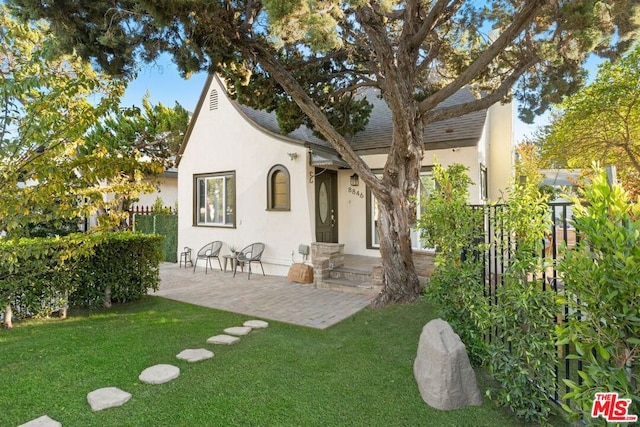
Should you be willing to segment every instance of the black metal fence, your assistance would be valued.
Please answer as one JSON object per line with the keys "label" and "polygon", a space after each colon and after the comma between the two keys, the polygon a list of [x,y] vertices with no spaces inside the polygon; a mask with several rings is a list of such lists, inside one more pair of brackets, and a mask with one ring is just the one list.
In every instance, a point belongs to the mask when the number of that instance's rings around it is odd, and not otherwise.
{"label": "black metal fence", "polygon": [[[483,236],[486,250],[479,254],[483,267],[481,281],[485,284],[484,293],[490,308],[499,304],[497,289],[504,284],[504,275],[507,269],[517,243],[506,228],[503,220],[508,213],[508,207],[504,205],[475,205],[472,209],[482,212]],[[555,202],[548,204],[548,214],[551,220],[551,225],[545,237],[543,250],[540,255],[546,266],[541,273],[543,290],[552,290],[557,293],[563,291],[563,281],[556,268],[556,262],[561,255],[560,249],[564,243],[570,251],[575,246],[579,237],[574,227],[569,224],[572,219],[572,202]],[[577,371],[582,369],[582,360],[566,357],[572,352],[569,344],[556,348],[555,385],[553,390],[547,390],[549,397],[558,403],[562,400],[562,396],[570,391],[568,386],[561,380],[565,378],[581,383],[581,378],[577,375]],[[563,306],[553,319],[556,325],[566,321],[569,313],[568,306]],[[496,331],[485,331],[486,340],[491,343],[497,335]]]}

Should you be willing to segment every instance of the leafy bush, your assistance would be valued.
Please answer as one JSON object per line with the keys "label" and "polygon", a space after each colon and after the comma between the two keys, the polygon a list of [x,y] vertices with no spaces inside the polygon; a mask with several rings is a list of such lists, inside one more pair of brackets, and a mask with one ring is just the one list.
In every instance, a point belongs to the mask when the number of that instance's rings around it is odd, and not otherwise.
{"label": "leafy bush", "polygon": [[421,237],[428,247],[436,247],[437,253],[435,263],[435,268],[426,291],[427,296],[437,302],[444,317],[465,343],[473,364],[479,364],[484,354],[484,345],[483,332],[478,327],[479,320],[486,315],[486,302],[483,296],[483,285],[481,281],[482,266],[478,255],[482,249],[481,243],[477,238],[482,229],[482,221],[481,212],[477,212],[467,205],[468,187],[471,181],[467,174],[468,168],[459,164],[454,164],[445,169],[436,164],[433,171],[435,185],[429,189],[423,212],[418,222]]}
{"label": "leafy bush", "polygon": [[161,237],[126,232],[116,233],[72,234],[64,237],[9,240],[0,240],[0,307],[5,307],[5,326],[10,327],[13,312],[21,316],[47,316],[59,309],[65,309],[68,303],[77,306],[109,305],[111,300],[122,302],[137,299],[151,289],[156,290],[159,282],[158,267],[160,260]]}
{"label": "leafy bush", "polygon": [[547,392],[553,389],[555,362],[554,332],[555,314],[555,292],[543,283],[543,273],[546,266],[541,260],[545,236],[551,225],[546,199],[534,179],[521,184],[514,184],[498,221],[503,225],[504,231],[500,237],[495,239],[498,254],[505,254],[500,262],[505,266],[501,284],[495,289],[496,299],[483,329],[493,331],[494,335],[488,347],[488,368],[501,387],[489,390],[487,394],[529,421],[544,423],[552,409]]}
{"label": "leafy bush", "polygon": [[559,297],[560,303],[568,305],[569,311],[565,322],[558,326],[559,344],[572,344],[583,361],[583,369],[578,372],[582,382],[564,380],[572,390],[564,397],[572,400],[572,405],[562,405],[573,416],[588,419],[595,392],[617,392],[623,397],[632,399],[633,403],[629,413],[640,414],[640,385],[638,379],[640,363],[640,286],[640,204],[629,204],[629,197],[619,185],[608,186],[605,172],[598,170],[594,178],[581,192],[582,200],[574,197],[574,225],[582,237],[573,250],[563,249],[563,256],[557,267],[563,276],[565,293]]}
{"label": "leafy bush", "polygon": [[157,290],[159,282],[158,265],[162,258],[161,245],[163,237],[156,235],[147,235],[139,233],[121,232],[107,234],[108,238],[100,245],[96,247],[94,252],[82,266],[78,273],[82,285],[70,297],[70,305],[78,307],[85,307],[105,305],[110,306],[112,302],[122,303],[138,299],[147,293],[148,289]]}
{"label": "leafy bush", "polygon": [[23,316],[47,316],[53,311],[66,306],[66,299],[69,294],[75,291],[79,284],[77,272],[81,269],[82,262],[86,262],[98,241],[87,239],[82,235],[76,234],[64,237],[48,238],[25,238],[17,240],[0,240],[0,307],[5,307],[5,327],[11,327],[11,305],[15,308],[16,314]]}
{"label": "leafy bush", "polygon": [[543,287],[541,277],[544,266],[540,261],[545,235],[550,226],[545,197],[540,193],[536,181],[514,186],[502,214],[496,219],[504,231],[490,238],[497,254],[510,254],[499,261],[504,268],[500,286],[492,291],[492,296],[485,295],[485,286],[480,256],[487,249],[483,235],[483,218],[481,210],[475,211],[467,204],[469,180],[466,169],[460,165],[454,165],[445,170],[438,165],[434,169],[435,186],[429,197],[419,224],[421,235],[428,245],[437,247],[436,266],[426,293],[438,303],[444,316],[464,342],[473,362],[486,364],[501,387],[490,391],[490,396],[527,420],[544,423],[551,410],[547,391],[553,389],[555,360],[554,355],[554,294]]}

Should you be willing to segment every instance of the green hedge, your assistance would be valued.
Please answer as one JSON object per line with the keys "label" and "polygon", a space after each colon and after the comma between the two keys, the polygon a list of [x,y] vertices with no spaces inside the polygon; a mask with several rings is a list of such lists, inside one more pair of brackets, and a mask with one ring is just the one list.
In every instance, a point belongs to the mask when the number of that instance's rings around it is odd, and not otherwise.
{"label": "green hedge", "polygon": [[122,303],[139,299],[146,294],[148,289],[158,290],[159,280],[158,267],[162,257],[162,236],[137,233],[124,232],[111,234],[108,241],[96,247],[94,252],[78,271],[81,287],[71,294],[69,300],[70,305],[74,307],[84,307],[108,305],[112,302]]}
{"label": "green hedge", "polygon": [[137,214],[134,221],[135,223],[135,231],[146,234],[155,234],[154,225],[154,215],[143,215]]}
{"label": "green hedge", "polygon": [[10,305],[14,315],[21,317],[46,316],[68,304],[83,307],[103,305],[110,305],[111,301],[124,302],[138,299],[150,289],[157,290],[159,282],[159,263],[161,259],[162,236],[125,232],[112,233],[74,234],[65,237],[10,240],[0,240],[0,312]]}
{"label": "green hedge", "polygon": [[142,233],[149,234],[155,233],[164,237],[163,244],[163,261],[177,263],[177,238],[178,218],[176,214],[155,214],[153,215],[135,215],[135,230]]}

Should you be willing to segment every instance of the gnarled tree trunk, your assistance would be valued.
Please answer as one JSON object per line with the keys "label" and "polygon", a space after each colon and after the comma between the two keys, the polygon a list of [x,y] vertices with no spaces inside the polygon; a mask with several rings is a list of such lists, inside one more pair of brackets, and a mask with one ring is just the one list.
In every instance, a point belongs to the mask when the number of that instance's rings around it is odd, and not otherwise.
{"label": "gnarled tree trunk", "polygon": [[382,191],[374,191],[379,203],[378,230],[380,242],[380,249],[384,271],[384,288],[372,305],[380,307],[394,302],[406,303],[416,300],[421,294],[423,289],[415,270],[412,253],[411,230],[416,221],[416,211],[415,200],[419,186],[419,176],[423,154],[423,137],[422,124],[415,113],[415,104],[409,92],[402,89],[395,91],[395,96],[388,95],[388,104],[397,106],[392,111],[394,127],[393,134],[393,144],[388,156],[382,179],[383,183]]}
{"label": "gnarled tree trunk", "polygon": [[379,225],[380,249],[384,271],[384,289],[372,305],[379,307],[395,302],[406,303],[418,298],[422,290],[413,262],[411,244],[411,225],[415,220],[415,198],[417,194],[420,170],[423,153],[423,134],[424,124],[418,112],[413,86],[412,74],[409,69],[410,59],[405,58],[404,70],[395,69],[387,77],[385,85],[381,92],[391,111],[393,126],[393,139],[383,174],[382,180],[378,179],[365,162],[355,152],[343,136],[332,126],[327,118],[291,74],[268,53],[264,48],[253,41],[242,40],[239,45],[246,43],[251,46],[250,53],[259,57],[261,63],[271,75],[292,97],[295,102],[307,115],[318,129],[340,155],[365,182],[379,202]]}
{"label": "gnarled tree trunk", "polygon": [[410,231],[411,227],[409,222],[410,214],[406,198],[401,196],[392,198],[393,203],[389,206],[379,203],[378,229],[380,241],[380,250],[384,272],[384,288],[372,305],[380,307],[393,302],[406,303],[416,300],[422,292],[422,288],[415,270],[412,254]]}

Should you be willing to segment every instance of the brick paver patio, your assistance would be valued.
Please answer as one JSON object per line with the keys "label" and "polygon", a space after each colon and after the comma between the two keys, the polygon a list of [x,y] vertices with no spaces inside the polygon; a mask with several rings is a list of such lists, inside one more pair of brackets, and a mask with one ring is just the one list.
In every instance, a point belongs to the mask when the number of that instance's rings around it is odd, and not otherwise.
{"label": "brick paver patio", "polygon": [[234,279],[232,272],[225,273],[218,270],[214,270],[205,275],[204,268],[199,267],[194,274],[192,268],[180,268],[177,264],[163,263],[160,267],[161,284],[159,290],[152,294],[170,299],[207,307],[248,315],[255,317],[321,329],[331,326],[354,314],[370,304],[372,297],[365,295],[345,293],[331,290],[317,289],[312,285],[289,282],[284,276],[262,276],[261,272],[254,272],[248,281],[247,275],[238,273]]}

